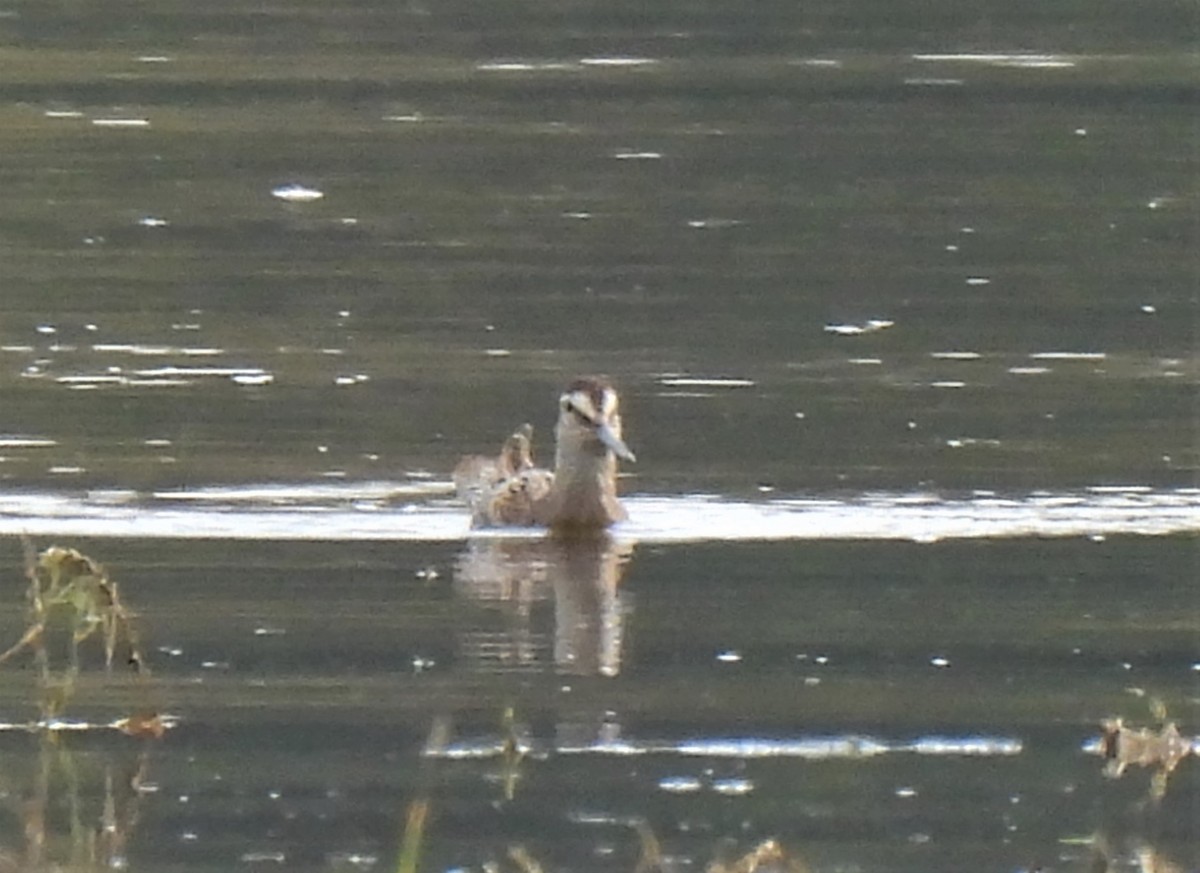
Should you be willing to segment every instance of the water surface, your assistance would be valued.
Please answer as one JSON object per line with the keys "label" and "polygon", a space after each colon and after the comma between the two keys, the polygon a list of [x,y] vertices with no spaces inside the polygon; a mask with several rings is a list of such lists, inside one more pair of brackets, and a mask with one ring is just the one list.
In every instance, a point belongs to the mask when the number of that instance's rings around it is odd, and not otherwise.
{"label": "water surface", "polygon": [[[1196,606],[1197,163],[1194,10],[1188,2],[1012,3],[634,3],[56,4],[19,0],[0,11],[0,185],[0,533],[9,534],[5,641],[24,632],[20,536],[78,547],[105,564],[137,621],[150,675],[106,674],[90,639],[54,733],[26,731],[50,706],[28,651],[1,665],[0,849],[16,869],[528,871],[781,868],[832,871],[1199,869],[1197,762],[1130,767],[1113,779],[1096,753],[1101,719],[1197,735],[1200,619]],[[622,470],[631,518],[607,541],[569,549],[531,534],[471,535],[446,482],[459,454],[491,450],[522,421],[534,424],[537,456],[549,459],[556,395],[571,377],[591,371],[614,377],[637,464]],[[157,742],[96,728],[145,708],[179,719]]]}

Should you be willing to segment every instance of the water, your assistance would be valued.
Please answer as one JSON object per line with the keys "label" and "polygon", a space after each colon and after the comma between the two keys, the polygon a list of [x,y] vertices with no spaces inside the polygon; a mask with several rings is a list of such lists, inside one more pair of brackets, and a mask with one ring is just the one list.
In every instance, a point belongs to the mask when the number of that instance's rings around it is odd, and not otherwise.
{"label": "water", "polygon": [[[6,74],[0,85],[0,523],[11,584],[0,640],[22,638],[20,535],[79,548],[106,564],[136,622],[150,675],[105,674],[93,639],[66,690],[57,741],[26,731],[57,699],[40,695],[27,650],[1,665],[1,848],[17,869],[246,870],[606,870],[659,869],[966,870],[1199,869],[1197,762],[1130,767],[1113,779],[1096,753],[1103,718],[1200,734],[1200,624],[1194,591],[1200,500],[1196,487],[1197,76],[1187,4],[1018,3],[990,10],[953,3],[725,4],[252,4],[228,2],[139,6],[14,2],[0,12]],[[608,541],[568,548],[527,533],[471,534],[447,484],[458,455],[492,449],[523,420],[548,459],[557,392],[575,374],[612,375],[637,463],[621,471],[630,517]],[[126,737],[101,726],[144,709],[179,719],[159,741]]]}

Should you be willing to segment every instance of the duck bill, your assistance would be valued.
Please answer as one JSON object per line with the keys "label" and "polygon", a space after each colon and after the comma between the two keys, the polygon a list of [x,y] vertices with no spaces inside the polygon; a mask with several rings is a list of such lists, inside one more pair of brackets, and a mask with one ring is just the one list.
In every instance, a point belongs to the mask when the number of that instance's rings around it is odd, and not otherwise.
{"label": "duck bill", "polygon": [[610,427],[607,423],[602,422],[596,428],[596,434],[602,443],[618,457],[629,462],[636,462],[636,457],[623,441]]}

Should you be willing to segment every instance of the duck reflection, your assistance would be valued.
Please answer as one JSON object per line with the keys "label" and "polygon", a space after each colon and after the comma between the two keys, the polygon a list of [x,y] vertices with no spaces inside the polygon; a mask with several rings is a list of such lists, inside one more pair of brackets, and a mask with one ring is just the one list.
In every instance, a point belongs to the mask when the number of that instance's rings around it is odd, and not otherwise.
{"label": "duck reflection", "polygon": [[1132,870],[1141,873],[1190,873],[1197,868],[1181,863],[1175,856],[1137,836],[1122,838],[1099,832],[1088,839],[1088,850],[1078,863],[1068,869],[1082,873],[1113,873],[1123,870]]}
{"label": "duck reflection", "polygon": [[[459,595],[479,603],[501,607],[508,618],[508,627],[501,631],[471,630],[462,636],[463,654],[481,669],[518,670],[551,668],[564,674],[614,676],[620,673],[625,622],[632,607],[629,594],[620,590],[620,582],[634,551],[634,544],[602,535],[584,538],[506,539],[476,539],[469,542],[455,564],[454,589]],[[552,625],[545,625],[543,605],[552,607]]]}

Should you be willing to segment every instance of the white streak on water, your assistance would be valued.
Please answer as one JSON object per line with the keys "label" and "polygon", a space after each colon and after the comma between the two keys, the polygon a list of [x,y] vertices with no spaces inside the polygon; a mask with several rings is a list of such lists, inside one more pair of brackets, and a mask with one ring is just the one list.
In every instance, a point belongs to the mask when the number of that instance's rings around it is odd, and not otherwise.
{"label": "white streak on water", "polygon": [[659,383],[665,386],[678,387],[727,387],[731,388],[742,387],[753,387],[757,384],[753,380],[741,378],[711,377],[664,376],[659,379]]}
{"label": "white streak on water", "polygon": [[1032,68],[1067,68],[1076,66],[1078,58],[1071,56],[1026,52],[956,52],[952,53],[926,53],[913,55],[913,60],[931,62],[958,62],[979,63],[987,65]]}
{"label": "white streak on water", "polygon": [[[555,71],[569,70],[573,68],[572,64],[560,61],[490,61],[477,64],[475,70],[490,72],[522,72]],[[399,120],[409,120],[407,119],[395,119]]]}
{"label": "white streak on water", "polygon": [[151,122],[145,118],[95,118],[91,120],[92,126],[112,128],[148,128]]}
{"label": "white streak on water", "polygon": [[1079,352],[1057,351],[1042,352],[1029,354],[1030,359],[1040,360],[1088,361],[1103,361],[1107,357],[1106,353],[1100,352]]}
{"label": "white streak on water", "polygon": [[58,445],[57,441],[47,438],[15,436],[0,436],[0,448],[36,448],[53,447]]}
{"label": "white streak on water", "polygon": [[[630,519],[613,529],[616,537],[646,543],[800,540],[902,540],[928,542],[950,539],[1037,537],[1094,537],[1098,535],[1162,535],[1200,532],[1200,489],[1149,490],[1143,486],[1106,486],[1075,491],[950,496],[931,493],[880,492],[838,496],[739,501],[708,495],[636,496],[624,498]],[[537,538],[545,533],[538,529],[469,530],[466,510],[448,498],[450,483],[431,479],[419,482],[332,482],[133,493],[119,504],[83,490],[39,491],[0,491],[0,535],[252,539],[331,541],[454,541],[469,538]]]}
{"label": "white streak on water", "polygon": [[278,186],[271,191],[272,196],[287,202],[300,203],[308,203],[324,198],[324,193],[318,189],[310,188],[298,183],[290,183]]}
{"label": "white streak on water", "polygon": [[[859,759],[887,754],[902,753],[942,756],[1014,756],[1024,751],[1020,739],[979,735],[919,737],[911,741],[892,741],[869,736],[849,734],[782,738],[768,737],[712,737],[682,740],[626,739],[615,741],[600,739],[582,744],[556,743],[551,747],[534,740],[529,748],[540,753],[609,755],[614,756],[675,755],[687,757],[749,759],[774,758],[796,758],[814,760]],[[506,753],[506,744],[491,737],[482,737],[447,744],[425,750],[426,757],[454,759],[476,759],[498,757]],[[659,787],[669,791],[692,791],[701,789],[701,782],[693,777],[668,777],[670,783]]]}
{"label": "white streak on water", "polygon": [[609,56],[605,57],[596,57],[580,58],[579,63],[584,66],[607,67],[632,67],[647,66],[657,64],[659,60],[651,58],[618,56]]}

